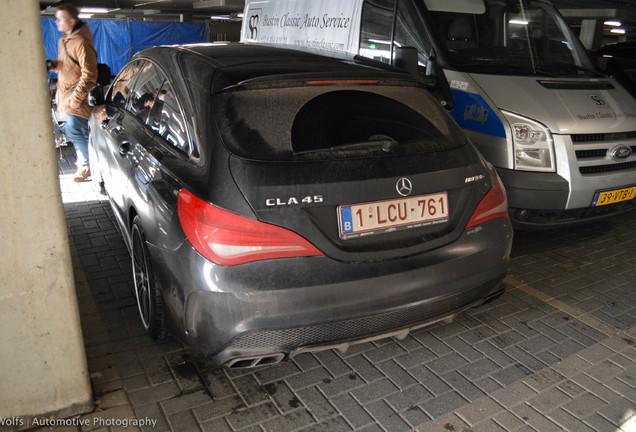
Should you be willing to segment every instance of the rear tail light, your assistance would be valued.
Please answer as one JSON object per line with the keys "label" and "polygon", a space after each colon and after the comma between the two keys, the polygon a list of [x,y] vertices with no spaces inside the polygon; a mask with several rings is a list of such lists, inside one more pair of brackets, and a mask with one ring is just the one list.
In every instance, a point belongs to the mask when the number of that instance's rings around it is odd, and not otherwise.
{"label": "rear tail light", "polygon": [[497,177],[497,180],[490,190],[481,201],[473,213],[465,228],[466,229],[496,218],[503,218],[508,216],[508,202],[504,186],[499,177]]}
{"label": "rear tail light", "polygon": [[200,199],[183,188],[178,195],[178,213],[180,222],[186,236],[196,251],[209,260],[220,265],[230,266],[265,259],[322,255],[322,252],[298,234],[283,228],[246,217],[221,209]]}

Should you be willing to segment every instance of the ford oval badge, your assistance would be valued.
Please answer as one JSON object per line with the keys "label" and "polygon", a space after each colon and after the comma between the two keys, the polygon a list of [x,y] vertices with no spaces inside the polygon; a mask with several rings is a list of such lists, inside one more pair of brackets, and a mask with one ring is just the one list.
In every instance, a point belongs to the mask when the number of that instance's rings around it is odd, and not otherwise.
{"label": "ford oval badge", "polygon": [[630,147],[626,146],[617,146],[611,150],[611,157],[616,160],[620,160],[625,159],[631,156],[632,154],[632,150]]}

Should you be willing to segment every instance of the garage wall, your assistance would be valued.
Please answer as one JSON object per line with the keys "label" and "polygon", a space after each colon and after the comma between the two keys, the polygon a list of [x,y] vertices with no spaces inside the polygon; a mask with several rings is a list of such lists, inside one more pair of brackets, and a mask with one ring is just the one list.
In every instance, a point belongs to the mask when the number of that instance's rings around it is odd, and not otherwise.
{"label": "garage wall", "polygon": [[50,112],[38,1],[32,0],[3,0],[0,21],[2,36],[0,71],[0,246],[0,418],[47,414],[72,415],[91,410],[93,404],[81,332],[64,211],[61,200]]}

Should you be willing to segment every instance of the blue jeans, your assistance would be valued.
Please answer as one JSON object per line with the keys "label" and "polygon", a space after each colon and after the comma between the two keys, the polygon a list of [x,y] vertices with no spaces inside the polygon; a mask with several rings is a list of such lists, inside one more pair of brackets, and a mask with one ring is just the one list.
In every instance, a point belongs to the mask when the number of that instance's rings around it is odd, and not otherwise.
{"label": "blue jeans", "polygon": [[72,142],[76,152],[77,158],[77,165],[80,169],[82,164],[88,164],[88,145],[89,135],[88,120],[74,115],[67,115],[65,123],[66,140]]}

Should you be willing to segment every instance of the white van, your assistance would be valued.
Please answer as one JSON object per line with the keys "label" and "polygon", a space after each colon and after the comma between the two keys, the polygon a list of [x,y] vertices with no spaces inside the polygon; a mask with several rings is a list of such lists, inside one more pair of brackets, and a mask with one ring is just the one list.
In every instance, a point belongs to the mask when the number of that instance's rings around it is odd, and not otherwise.
{"label": "white van", "polygon": [[343,57],[358,55],[399,66],[402,53],[417,51],[418,73],[437,79],[437,88],[450,113],[488,160],[495,166],[507,189],[512,219],[516,227],[550,227],[592,220],[633,209],[636,202],[636,100],[612,78],[603,75],[595,68],[582,45],[553,6],[548,1],[536,0],[246,0],[241,39],[245,43],[281,45]]}

